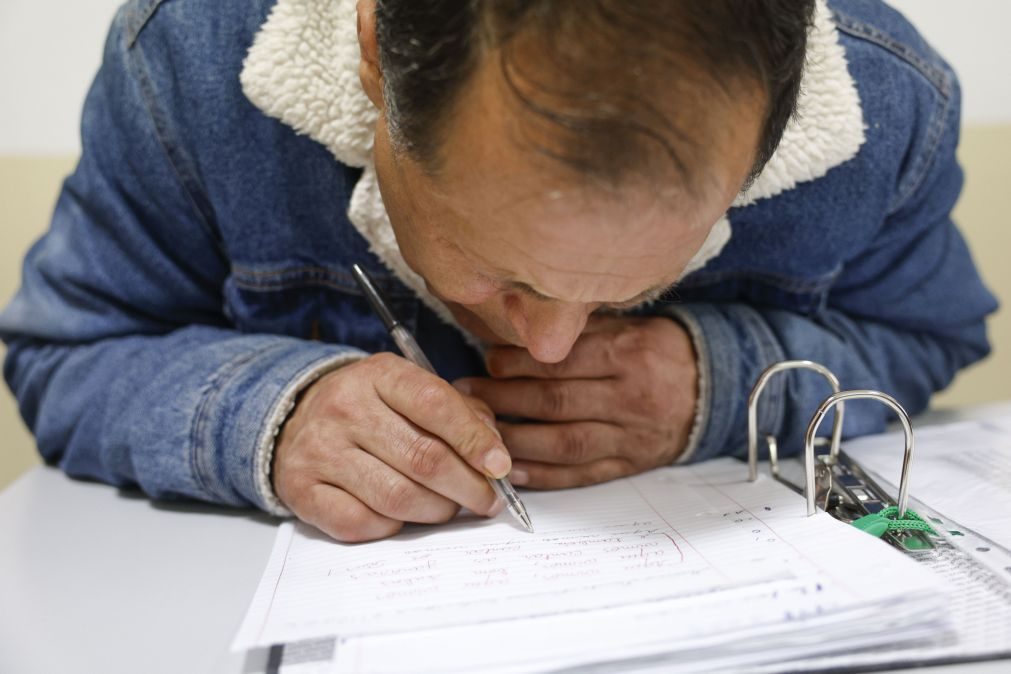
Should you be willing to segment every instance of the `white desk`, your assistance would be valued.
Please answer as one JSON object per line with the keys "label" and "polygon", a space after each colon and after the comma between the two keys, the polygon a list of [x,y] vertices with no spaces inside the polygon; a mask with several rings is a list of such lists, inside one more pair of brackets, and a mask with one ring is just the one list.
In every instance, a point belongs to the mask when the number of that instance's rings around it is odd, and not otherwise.
{"label": "white desk", "polygon": [[[38,466],[0,494],[0,672],[5,674],[52,673],[238,674],[244,670],[245,656],[228,653],[228,647],[255,589],[274,538],[274,520],[263,515],[195,504],[154,504],[136,492],[122,492],[108,486],[71,480],[53,468]],[[986,674],[1010,671],[1008,660],[930,669],[931,674],[955,672]],[[918,424],[970,418],[999,409],[1011,412],[1010,402],[955,413],[935,412],[920,420]]]}

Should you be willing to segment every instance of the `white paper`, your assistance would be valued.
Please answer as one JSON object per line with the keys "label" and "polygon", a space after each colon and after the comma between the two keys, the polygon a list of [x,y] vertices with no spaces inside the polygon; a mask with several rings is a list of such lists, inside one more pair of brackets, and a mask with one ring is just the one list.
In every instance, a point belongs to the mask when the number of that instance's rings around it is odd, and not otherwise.
{"label": "white paper", "polygon": [[[338,544],[302,525],[283,525],[268,568],[232,648],[240,649],[330,635],[352,636],[403,633],[487,624],[523,626],[539,619],[572,616],[599,630],[619,609],[632,611],[654,627],[630,634],[671,638],[669,614],[678,602],[690,608],[679,629],[700,638],[720,624],[719,632],[772,625],[798,624],[820,615],[841,614],[888,601],[899,607],[902,599],[940,601],[927,573],[891,547],[823,514],[806,518],[803,499],[767,477],[747,484],[745,465],[727,458],[692,467],[669,468],[589,488],[556,492],[527,492],[522,495],[538,533],[532,535],[519,530],[505,514],[492,521],[468,517],[443,527],[415,527],[392,539],[361,545]],[[568,662],[577,650],[571,642],[559,657]],[[757,598],[768,592],[765,601],[735,600],[739,593]],[[874,573],[854,574],[859,568],[874,569]],[[652,603],[659,613],[640,610]],[[650,623],[649,615],[668,615]]]}
{"label": "white paper", "polygon": [[[1011,419],[999,418],[991,420],[965,422],[914,430],[915,450],[911,470],[911,493],[928,506],[1006,548],[1011,548],[1011,427]],[[893,485],[899,485],[903,446],[902,434],[891,433],[848,441],[843,448],[864,467],[882,476]]]}

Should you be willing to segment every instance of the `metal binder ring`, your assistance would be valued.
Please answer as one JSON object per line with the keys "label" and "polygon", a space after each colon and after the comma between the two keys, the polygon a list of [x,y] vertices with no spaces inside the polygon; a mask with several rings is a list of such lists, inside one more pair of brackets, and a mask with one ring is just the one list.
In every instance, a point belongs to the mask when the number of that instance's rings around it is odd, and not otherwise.
{"label": "metal binder ring", "polygon": [[897,518],[904,518],[908,501],[909,477],[914,445],[913,435],[909,416],[899,402],[889,395],[876,390],[851,390],[834,393],[824,400],[814,415],[808,427],[805,438],[805,493],[807,504],[807,515],[810,516],[816,513],[815,494],[815,466],[814,443],[816,433],[822,421],[831,408],[837,404],[842,405],[843,401],[855,399],[872,399],[884,403],[894,411],[903,427],[905,438],[905,446],[900,481]]}
{"label": "metal binder ring", "polygon": [[[764,370],[753,387],[748,399],[748,447],[749,481],[755,481],[757,477],[758,443],[757,404],[760,396],[769,380],[777,373],[793,369],[808,369],[817,372],[827,379],[834,393],[839,393],[840,385],[836,376],[825,366],[810,360],[791,360],[776,363]],[[829,458],[829,463],[834,463],[838,454],[841,438],[844,407],[840,404],[834,420]]]}

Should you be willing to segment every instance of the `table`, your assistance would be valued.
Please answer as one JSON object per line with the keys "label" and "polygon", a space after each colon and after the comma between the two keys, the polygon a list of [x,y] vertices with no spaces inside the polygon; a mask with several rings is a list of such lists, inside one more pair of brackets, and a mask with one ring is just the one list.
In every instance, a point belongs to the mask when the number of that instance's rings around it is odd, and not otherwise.
{"label": "table", "polygon": [[[262,514],[191,503],[153,503],[138,492],[73,480],[51,467],[41,466],[29,471],[0,494],[0,672],[12,674],[58,672],[232,674],[249,671],[257,657],[227,651],[254,591],[273,542],[277,520]],[[967,410],[933,412],[918,419],[916,426],[1011,412],[1011,401]],[[1006,661],[930,668],[931,674],[1008,672],[1010,664]]]}

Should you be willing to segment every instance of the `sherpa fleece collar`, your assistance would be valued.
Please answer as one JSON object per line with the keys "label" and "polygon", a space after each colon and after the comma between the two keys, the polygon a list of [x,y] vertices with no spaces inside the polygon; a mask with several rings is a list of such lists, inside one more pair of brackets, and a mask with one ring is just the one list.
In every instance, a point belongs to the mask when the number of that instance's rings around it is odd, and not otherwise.
{"label": "sherpa fleece collar", "polygon": [[[365,169],[350,198],[349,219],[379,258],[438,315],[451,324],[456,324],[446,306],[428,292],[424,282],[403,260],[380,195],[371,156],[377,112],[362,89],[358,74],[359,56],[355,0],[278,0],[249,50],[240,78],[244,93],[262,112],[325,145],[340,163]],[[797,113],[787,127],[778,149],[748,191],[736,198],[735,207],[775,196],[798,185],[824,176],[830,169],[854,158],[865,140],[863,115],[855,83],[848,71],[844,50],[825,0],[818,0],[811,32]],[[716,223],[706,241],[684,271],[684,275],[701,268],[721,251],[731,237],[731,227],[726,215]]]}

